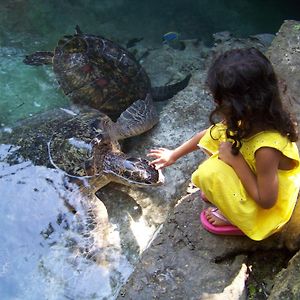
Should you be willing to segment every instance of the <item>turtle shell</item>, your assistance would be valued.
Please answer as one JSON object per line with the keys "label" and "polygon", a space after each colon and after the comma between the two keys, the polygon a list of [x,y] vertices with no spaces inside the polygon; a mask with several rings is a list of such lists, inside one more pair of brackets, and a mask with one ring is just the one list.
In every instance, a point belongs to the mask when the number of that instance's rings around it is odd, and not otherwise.
{"label": "turtle shell", "polygon": [[77,34],[70,36],[65,36],[59,40],[58,44],[54,52],[53,67],[59,82],[65,94],[69,96],[74,103],[84,104],[102,111],[113,119],[115,119],[128,107],[134,102],[139,99],[144,99],[147,93],[150,89],[150,81],[145,71],[131,53],[114,42],[99,36],[84,34]]}
{"label": "turtle shell", "polygon": [[64,171],[70,176],[78,177],[95,176],[102,174],[102,162],[105,155],[111,151],[119,148],[119,144],[116,142],[112,142],[107,134],[105,126],[108,122],[112,122],[109,118],[101,113],[93,111],[93,112],[84,113],[74,117],[63,124],[53,135],[48,143],[48,152],[51,163],[56,167]]}

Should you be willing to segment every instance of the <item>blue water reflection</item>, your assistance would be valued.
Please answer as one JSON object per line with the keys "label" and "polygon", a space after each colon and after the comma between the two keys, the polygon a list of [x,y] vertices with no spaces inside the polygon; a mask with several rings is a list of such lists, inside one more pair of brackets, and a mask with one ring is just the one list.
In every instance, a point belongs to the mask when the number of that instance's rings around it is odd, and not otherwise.
{"label": "blue water reflection", "polygon": [[[0,166],[0,193],[1,197],[0,208],[1,212],[0,225],[1,248],[0,253],[0,291],[1,299],[101,299],[105,296],[109,297],[117,291],[122,281],[128,276],[132,268],[122,251],[117,227],[106,228],[105,239],[103,235],[103,228],[96,227],[103,225],[89,219],[87,212],[88,204],[81,202],[86,200],[76,193],[76,186],[71,190],[66,190],[63,175],[56,170],[49,169],[39,166],[33,166],[28,160],[18,164],[10,166],[2,162]],[[9,145],[0,145],[1,160],[6,156]],[[76,208],[76,214],[69,208]],[[70,205],[65,205],[68,200]]]}

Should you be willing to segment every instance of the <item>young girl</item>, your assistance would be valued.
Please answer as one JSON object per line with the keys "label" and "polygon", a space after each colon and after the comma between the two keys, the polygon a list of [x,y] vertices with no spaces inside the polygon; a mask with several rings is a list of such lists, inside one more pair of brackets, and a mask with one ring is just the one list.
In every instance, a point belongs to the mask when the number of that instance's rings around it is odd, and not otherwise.
{"label": "young girl", "polygon": [[[211,127],[206,130],[200,132],[177,148],[173,150],[162,148],[152,149],[148,155],[155,158],[151,163],[159,169],[175,163],[177,159],[199,147],[203,149],[209,156],[192,175],[192,181],[202,192],[203,198],[215,206],[207,209],[201,213],[201,220],[204,227],[211,232],[222,234],[244,234],[254,240],[262,240],[279,230],[283,225],[289,221],[296,203],[300,184],[300,176],[299,153],[295,142],[297,138],[296,128],[289,115],[282,107],[276,76],[269,60],[255,48],[230,50],[218,57],[208,71],[207,84],[216,105],[215,109],[210,114]],[[219,123],[215,120],[219,116]]]}

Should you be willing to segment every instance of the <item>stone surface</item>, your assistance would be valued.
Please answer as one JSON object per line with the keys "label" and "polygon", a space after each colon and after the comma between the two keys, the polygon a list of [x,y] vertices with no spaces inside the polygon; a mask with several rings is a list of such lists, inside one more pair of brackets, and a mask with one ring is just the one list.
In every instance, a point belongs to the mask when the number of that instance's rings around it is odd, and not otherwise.
{"label": "stone surface", "polygon": [[[273,64],[276,72],[281,81],[281,91],[285,104],[294,115],[300,125],[300,22],[290,20],[284,22],[277,35],[267,52],[269,58]],[[299,202],[290,221],[284,229],[283,237],[284,237],[286,246],[293,251],[300,249],[300,207]],[[298,141],[298,146],[300,149],[300,141]]]}
{"label": "stone surface", "polygon": [[260,250],[276,249],[283,247],[278,236],[274,236],[262,242],[256,242],[246,237],[212,235],[201,227],[199,213],[208,205],[201,200],[198,191],[181,199],[176,206],[149,247],[143,254],[142,258],[126,285],[121,289],[118,299],[245,299],[245,281],[247,277],[245,264],[247,260],[245,253]]}
{"label": "stone surface", "polygon": [[268,299],[271,300],[277,300],[296,299],[300,299],[300,275],[299,277],[300,271],[300,251],[290,260],[288,267],[284,269],[278,274],[274,284],[274,286]]}
{"label": "stone surface", "polygon": [[[285,21],[278,33],[267,53],[274,65],[275,69],[279,76],[284,82],[282,86],[282,93],[285,100],[285,104],[289,106],[291,110],[294,114],[299,124],[300,118],[300,45],[300,22],[294,21]],[[300,299],[300,282],[299,278],[300,262],[300,250],[298,252],[292,260],[291,260],[287,269],[282,271],[275,282],[269,299]],[[300,249],[300,205],[298,201],[292,217],[288,224],[283,228],[282,237],[287,248],[293,251],[296,251]],[[298,147],[300,146],[300,142],[298,140]]]}
{"label": "stone surface", "polygon": [[[142,259],[126,286],[120,291],[118,299],[198,299],[201,294],[207,298],[209,293],[221,294],[227,286],[231,293],[240,295],[243,294],[243,290],[245,279],[245,268],[243,265],[246,258],[244,255],[239,255],[233,258],[229,256],[223,257],[225,248],[230,252],[234,247],[232,247],[237,241],[247,244],[251,240],[241,237],[228,237],[224,238],[212,235],[207,232],[201,227],[199,219],[199,213],[204,205],[199,198],[199,193],[194,193],[193,195],[184,197],[177,205],[159,232],[149,248],[145,251]],[[230,288],[233,280],[237,275],[236,281],[240,283],[237,291]]]}
{"label": "stone surface", "polygon": [[278,76],[282,81],[282,91],[285,104],[294,112],[299,124],[300,116],[300,94],[299,90],[300,84],[300,22],[297,21],[287,20],[282,25],[276,37],[267,52],[267,55],[273,64]]}

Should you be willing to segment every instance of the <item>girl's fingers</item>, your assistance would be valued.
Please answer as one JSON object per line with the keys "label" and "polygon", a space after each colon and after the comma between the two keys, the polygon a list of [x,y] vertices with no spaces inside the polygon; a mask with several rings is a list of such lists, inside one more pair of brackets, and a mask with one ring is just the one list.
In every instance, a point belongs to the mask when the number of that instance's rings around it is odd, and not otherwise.
{"label": "girl's fingers", "polygon": [[160,157],[160,155],[155,153],[149,153],[148,152],[147,157],[152,157],[156,158]]}
{"label": "girl's fingers", "polygon": [[150,165],[155,165],[163,162],[162,161],[159,157],[158,159],[156,159],[150,162]]}
{"label": "girl's fingers", "polygon": [[166,150],[162,148],[157,148],[159,149],[150,149],[150,151],[148,152],[153,153],[162,153]]}
{"label": "girl's fingers", "polygon": [[155,164],[154,165],[156,170],[158,170],[164,168],[166,166],[165,163],[157,163]]}
{"label": "girl's fingers", "polygon": [[164,153],[166,149],[162,148],[157,148],[159,149],[150,149],[149,154],[148,152],[147,156],[152,157],[161,157]]}
{"label": "girl's fingers", "polygon": [[157,148],[153,149],[150,149],[147,155],[147,157],[152,157],[155,159],[148,164],[155,166],[156,169],[158,170],[167,166],[168,164],[169,166],[168,159],[168,152],[169,150],[165,148]]}

